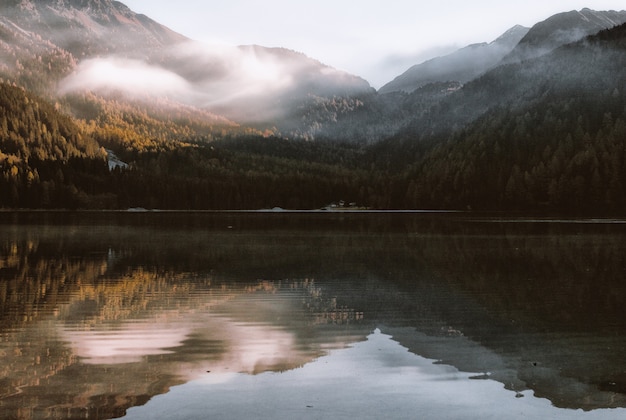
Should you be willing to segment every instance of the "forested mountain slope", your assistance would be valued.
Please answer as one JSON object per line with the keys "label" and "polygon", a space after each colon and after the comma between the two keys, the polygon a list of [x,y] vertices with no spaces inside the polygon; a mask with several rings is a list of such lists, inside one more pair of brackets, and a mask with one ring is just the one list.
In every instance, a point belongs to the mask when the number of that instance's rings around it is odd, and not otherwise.
{"label": "forested mountain slope", "polygon": [[[0,82],[0,185],[0,207],[73,207],[77,205],[83,178],[91,178],[106,170],[106,152],[70,118],[58,112],[53,105],[27,92],[22,88]],[[86,197],[85,191],[81,194]]]}
{"label": "forested mountain slope", "polygon": [[[518,64],[499,67],[467,85],[432,112],[436,121],[421,119],[412,128],[422,127],[420,131],[406,132],[405,136],[387,144],[403,151],[403,156],[410,155],[411,167],[407,197],[410,206],[497,209],[549,209],[561,211],[620,212],[626,204],[626,163],[626,24],[558,49],[550,54]],[[433,146],[425,151],[418,139],[432,142]]]}
{"label": "forested mountain slope", "polygon": [[[98,103],[103,109],[97,113],[107,117],[98,125],[75,120],[56,110],[55,106],[21,88],[0,82],[0,208],[122,209],[132,207],[167,209],[251,209],[280,207],[293,208],[314,208],[341,201],[364,203],[376,194],[372,178],[377,173],[360,168],[361,150],[331,143],[292,141],[242,132],[233,137],[219,134],[220,139],[206,140],[206,135],[194,140],[199,133],[216,127],[187,125],[175,119],[154,119],[131,108],[115,107],[108,109],[109,102]],[[107,151],[100,145],[120,147],[120,157],[130,163],[130,167],[110,170],[107,164]],[[387,185],[381,184],[377,189],[381,190]],[[162,138],[155,137],[162,130]]]}

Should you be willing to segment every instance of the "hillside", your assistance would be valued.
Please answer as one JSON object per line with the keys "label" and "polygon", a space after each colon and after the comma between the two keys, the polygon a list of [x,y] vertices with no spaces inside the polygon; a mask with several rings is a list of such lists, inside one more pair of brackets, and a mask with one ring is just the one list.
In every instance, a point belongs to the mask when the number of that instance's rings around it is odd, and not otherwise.
{"label": "hillside", "polygon": [[382,94],[373,92],[349,98],[316,98],[305,106],[297,107],[294,112],[298,117],[298,123],[294,125],[294,130],[298,130],[299,136],[304,138],[342,142],[364,146],[371,145],[388,138],[399,132],[417,117],[424,115],[444,98],[456,91],[461,87],[460,83],[451,81],[432,83],[422,86],[411,93],[397,92]]}
{"label": "hillside", "polygon": [[[418,121],[399,138],[379,146],[403,150],[402,161],[412,168],[407,176],[407,199],[410,206],[424,207],[526,210],[549,210],[563,212],[621,212],[626,201],[625,191],[626,169],[624,165],[626,126],[626,69],[626,24],[575,43],[567,45],[539,58],[497,68],[468,84],[433,110],[430,119]],[[422,132],[427,125],[434,136],[421,135],[414,131],[418,126]],[[457,121],[457,128],[450,128],[451,121]],[[424,142],[433,145],[424,150]]]}
{"label": "hillside", "polygon": [[84,178],[91,178],[106,171],[106,153],[93,138],[89,137],[72,119],[58,112],[54,106],[20,88],[4,83],[0,83],[0,171],[2,175],[0,179],[0,207],[72,207],[80,205],[80,196],[86,197],[85,192],[80,190],[84,183]]}
{"label": "hillside", "polygon": [[[362,153],[358,148],[320,142],[302,142],[261,136],[248,129],[224,126],[221,133],[214,125],[198,126],[193,122],[183,123],[189,112],[158,119],[149,115],[138,106],[116,105],[89,97],[75,98],[101,108],[94,110],[102,119],[95,123],[75,120],[61,113],[50,103],[29,93],[22,88],[0,82],[0,208],[15,208],[114,209],[136,207],[168,209],[246,209],[282,207],[289,208],[315,208],[340,200],[364,202],[375,191],[369,177],[376,173],[360,169],[359,160]],[[120,150],[119,157],[131,165],[127,168],[108,168],[106,153],[102,145]],[[237,133],[233,138],[225,133]]]}

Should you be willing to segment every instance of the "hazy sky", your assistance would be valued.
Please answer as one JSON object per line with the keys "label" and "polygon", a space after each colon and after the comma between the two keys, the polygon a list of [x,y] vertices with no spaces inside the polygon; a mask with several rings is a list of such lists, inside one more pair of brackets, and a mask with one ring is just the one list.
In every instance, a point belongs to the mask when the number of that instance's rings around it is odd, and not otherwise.
{"label": "hazy sky", "polygon": [[536,0],[514,1],[490,0],[441,0],[437,1],[405,0],[230,0],[226,1],[188,0],[173,2],[169,0],[121,0],[130,8],[151,18],[190,38],[210,43],[223,43],[233,45],[256,44],[269,47],[284,47],[301,52],[331,66],[361,76],[377,88],[391,80],[412,65],[472,43],[491,41],[516,24],[530,26],[556,13],[587,7],[596,10],[626,10],[625,0]]}

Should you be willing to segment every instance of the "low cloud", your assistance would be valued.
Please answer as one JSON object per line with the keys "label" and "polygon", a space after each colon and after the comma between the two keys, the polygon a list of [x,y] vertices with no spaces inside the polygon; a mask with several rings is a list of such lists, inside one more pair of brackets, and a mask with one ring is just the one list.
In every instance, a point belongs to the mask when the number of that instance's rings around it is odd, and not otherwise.
{"label": "low cloud", "polygon": [[[261,100],[270,100],[277,97],[291,87],[298,72],[303,72],[302,63],[296,60],[286,60],[275,51],[254,47],[242,47],[212,46],[194,42],[177,45],[166,53],[165,57],[153,60],[156,64],[144,60],[114,56],[90,59],[81,62],[74,73],[62,81],[59,88],[61,95],[83,91],[91,91],[103,94],[122,93],[132,98],[165,97],[185,104],[211,109],[235,109],[248,106],[258,108]],[[259,109],[251,110],[241,109],[241,114],[258,114]]]}
{"label": "low cloud", "polygon": [[113,57],[107,58],[98,58],[86,60],[80,63],[75,73],[62,81],[60,85],[60,92],[64,94],[79,91],[89,90],[102,92],[121,91],[134,96],[154,95],[159,96],[176,96],[183,95],[191,90],[190,84],[182,77],[173,72],[157,66],[151,66],[142,61]]}
{"label": "low cloud", "polygon": [[294,76],[298,69],[294,66],[282,61],[277,57],[260,48],[252,47],[209,46],[201,43],[189,43],[175,47],[170,53],[172,58],[168,67],[177,73],[182,75],[193,84],[200,96],[201,105],[210,106],[216,104],[224,104],[236,99],[264,95],[272,95],[283,91],[291,86]]}

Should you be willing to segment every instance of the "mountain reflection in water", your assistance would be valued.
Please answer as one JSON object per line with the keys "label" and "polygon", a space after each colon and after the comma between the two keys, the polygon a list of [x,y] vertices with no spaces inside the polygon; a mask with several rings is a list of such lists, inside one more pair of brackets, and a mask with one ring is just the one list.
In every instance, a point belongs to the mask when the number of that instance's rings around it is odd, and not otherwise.
{"label": "mountain reflection in water", "polygon": [[[209,373],[215,378],[221,375],[226,379],[233,373],[255,374],[266,371],[284,371],[304,365],[330,349],[344,347],[349,343],[364,339],[366,331],[348,324],[355,319],[352,311],[342,311],[349,316],[324,328],[318,322],[335,309],[320,304],[321,296],[311,297],[313,281],[289,282],[285,291],[264,280],[255,284],[213,285],[206,279],[146,271],[142,269],[110,282],[95,278],[90,286],[80,274],[79,288],[56,300],[55,308],[47,314],[45,306],[32,310],[35,316],[10,328],[2,336],[3,382],[1,410],[10,417],[30,418],[94,416],[100,418],[123,415],[128,407],[144,403],[154,395],[165,392],[173,385],[204,377]],[[313,303],[317,310],[310,312],[304,302]]]}
{"label": "mountain reflection in water", "polygon": [[115,418],[180,384],[211,378],[212,383],[225,383],[240,373],[284,372],[305,366],[332,351],[364,341],[377,326],[413,353],[502,384],[513,399],[516,394],[546,398],[556,407],[591,410],[626,406],[626,285],[622,279],[626,268],[626,228],[623,224],[531,222],[505,223],[496,219],[440,214],[240,214],[0,213],[0,418]]}

